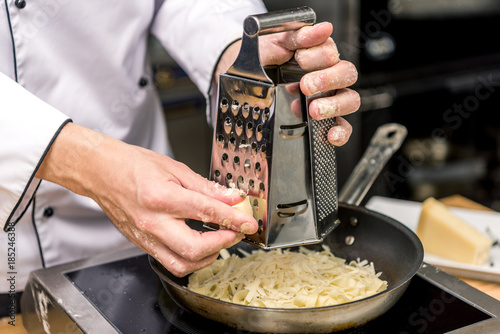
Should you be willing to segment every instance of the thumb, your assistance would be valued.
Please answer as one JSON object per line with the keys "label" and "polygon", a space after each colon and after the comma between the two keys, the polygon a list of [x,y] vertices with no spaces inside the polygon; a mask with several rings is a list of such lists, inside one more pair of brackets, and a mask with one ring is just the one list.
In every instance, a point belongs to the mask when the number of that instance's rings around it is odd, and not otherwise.
{"label": "thumb", "polygon": [[[196,174],[196,177],[189,182],[183,184],[183,186],[191,190],[193,190],[213,199],[231,206],[234,210],[231,216],[240,217],[251,224],[252,228],[246,228],[253,231],[256,227],[257,223],[253,215],[253,208],[246,193],[236,188],[232,188],[224,186],[214,181],[211,181]],[[228,210],[232,210],[229,207]]]}

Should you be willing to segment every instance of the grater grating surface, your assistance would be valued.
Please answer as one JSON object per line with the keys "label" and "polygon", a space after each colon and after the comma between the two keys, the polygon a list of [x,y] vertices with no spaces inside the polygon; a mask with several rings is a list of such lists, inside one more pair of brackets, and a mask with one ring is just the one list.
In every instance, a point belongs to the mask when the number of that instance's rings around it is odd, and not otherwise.
{"label": "grater grating surface", "polygon": [[[253,235],[247,235],[244,240],[264,249],[294,246],[318,242],[339,223],[337,216],[337,193],[335,148],[327,141],[327,132],[336,122],[332,119],[317,121],[309,119],[307,106],[310,100],[300,92],[299,81],[305,73],[293,64],[263,68],[258,53],[258,35],[297,28],[315,22],[315,14],[309,7],[251,16],[245,20],[242,46],[237,59],[228,72],[219,76],[218,107],[212,149],[210,178],[223,185],[240,189],[249,196],[255,218],[259,224],[259,231]],[[207,227],[217,229],[217,225],[206,223]]]}
{"label": "grater grating surface", "polygon": [[314,162],[313,171],[314,189],[315,201],[317,208],[317,219],[321,223],[331,215],[337,213],[337,179],[335,147],[328,142],[327,137],[329,129],[336,123],[334,118],[317,121],[311,118],[309,122],[312,130],[311,138],[312,152],[312,161]]}

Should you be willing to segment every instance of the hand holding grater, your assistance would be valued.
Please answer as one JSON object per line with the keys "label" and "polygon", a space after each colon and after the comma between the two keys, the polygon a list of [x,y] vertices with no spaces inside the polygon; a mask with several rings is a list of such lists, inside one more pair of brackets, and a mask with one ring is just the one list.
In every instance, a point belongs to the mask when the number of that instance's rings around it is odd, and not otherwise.
{"label": "hand holding grater", "polygon": [[[259,35],[299,29],[304,26],[314,24],[316,19],[314,11],[307,6],[294,9],[249,16],[244,20],[244,31],[240,53],[231,68],[219,77],[218,100],[211,162],[210,179],[228,187],[237,188],[248,194],[254,215],[259,224],[259,231],[243,240],[265,249],[287,247],[320,242],[339,222],[337,215],[338,210],[335,149],[327,140],[327,132],[335,123],[334,118],[317,121],[309,117],[308,109],[309,99],[300,92],[299,80],[306,73],[293,63],[264,68],[260,62],[258,42]],[[218,224],[205,224],[207,228],[218,229]]]}

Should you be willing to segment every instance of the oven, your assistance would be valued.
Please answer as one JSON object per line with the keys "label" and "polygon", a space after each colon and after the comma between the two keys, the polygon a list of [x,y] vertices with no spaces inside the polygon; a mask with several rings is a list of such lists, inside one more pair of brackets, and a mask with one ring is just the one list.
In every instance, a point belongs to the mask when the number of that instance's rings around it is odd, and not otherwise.
{"label": "oven", "polygon": [[346,118],[353,124],[354,132],[348,144],[338,149],[339,188],[343,184],[378,126],[388,122],[398,122],[409,128],[408,139],[383,172],[366,198],[373,194],[420,201],[430,196],[441,197],[458,193],[497,210],[500,208],[500,123],[496,115],[500,105],[500,45],[494,36],[500,29],[500,2],[492,0],[330,0],[267,0],[266,4],[270,10],[303,5],[311,6],[318,15],[318,21],[331,21],[334,26],[333,35],[342,58],[355,62],[359,72],[359,79],[355,87],[362,99],[360,111]]}

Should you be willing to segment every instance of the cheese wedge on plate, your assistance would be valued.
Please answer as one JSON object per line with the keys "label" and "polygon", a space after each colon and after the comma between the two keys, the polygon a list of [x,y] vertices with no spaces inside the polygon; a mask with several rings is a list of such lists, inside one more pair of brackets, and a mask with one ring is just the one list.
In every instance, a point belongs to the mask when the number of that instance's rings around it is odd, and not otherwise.
{"label": "cheese wedge on plate", "polygon": [[452,213],[446,205],[432,197],[423,202],[417,230],[417,234],[423,245],[425,252],[440,256],[444,258],[460,262],[477,265],[483,265],[487,263],[489,259],[490,250],[492,245],[492,240],[472,226]]}

